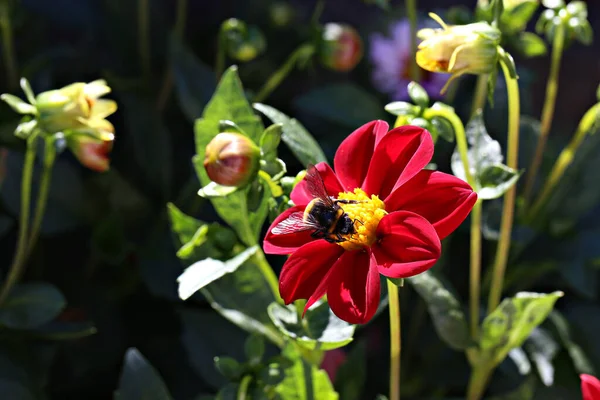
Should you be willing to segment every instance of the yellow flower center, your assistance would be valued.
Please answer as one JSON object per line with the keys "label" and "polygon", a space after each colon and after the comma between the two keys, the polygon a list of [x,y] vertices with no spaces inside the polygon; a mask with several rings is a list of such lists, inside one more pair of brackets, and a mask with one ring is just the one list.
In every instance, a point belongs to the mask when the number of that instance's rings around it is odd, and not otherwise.
{"label": "yellow flower center", "polygon": [[380,220],[387,214],[384,203],[378,196],[374,195],[370,197],[362,190],[357,188],[352,192],[341,192],[338,196],[338,200],[354,200],[359,202],[352,204],[347,204],[339,203],[340,206],[354,223],[355,233],[343,236],[344,240],[338,244],[348,251],[360,249],[366,246],[370,246],[377,240],[376,231]]}

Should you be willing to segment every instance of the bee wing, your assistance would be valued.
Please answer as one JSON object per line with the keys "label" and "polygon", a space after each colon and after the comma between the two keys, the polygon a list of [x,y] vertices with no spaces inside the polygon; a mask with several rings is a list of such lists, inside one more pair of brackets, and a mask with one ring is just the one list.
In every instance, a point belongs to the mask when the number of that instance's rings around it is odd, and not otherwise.
{"label": "bee wing", "polygon": [[326,205],[330,206],[334,205],[333,201],[327,192],[323,179],[318,171],[314,165],[309,164],[307,168],[307,172],[305,178],[307,185],[307,189],[312,197],[321,199]]}
{"label": "bee wing", "polygon": [[308,220],[304,220],[304,212],[296,212],[291,214],[288,218],[278,223],[271,231],[274,235],[279,235],[288,234],[310,230],[318,229],[319,227],[309,214]]}

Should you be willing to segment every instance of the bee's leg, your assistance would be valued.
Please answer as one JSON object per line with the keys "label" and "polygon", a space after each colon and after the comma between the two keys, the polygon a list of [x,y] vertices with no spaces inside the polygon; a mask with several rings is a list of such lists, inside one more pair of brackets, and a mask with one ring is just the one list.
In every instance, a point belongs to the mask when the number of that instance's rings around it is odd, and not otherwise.
{"label": "bee's leg", "polygon": [[338,199],[337,199],[333,202],[337,203],[346,204],[357,204],[365,201],[350,200]]}
{"label": "bee's leg", "polygon": [[364,226],[364,222],[358,219],[354,219],[353,224],[356,224],[357,222]]}

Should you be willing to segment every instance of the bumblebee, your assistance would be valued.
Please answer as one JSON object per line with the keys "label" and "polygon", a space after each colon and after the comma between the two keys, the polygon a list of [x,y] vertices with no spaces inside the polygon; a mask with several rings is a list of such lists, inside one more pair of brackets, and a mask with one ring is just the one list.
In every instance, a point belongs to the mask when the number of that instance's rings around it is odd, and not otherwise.
{"label": "bumblebee", "polygon": [[347,240],[343,236],[350,236],[357,232],[354,224],[361,221],[351,219],[347,213],[343,210],[340,204],[355,204],[359,202],[355,200],[345,200],[337,199],[328,195],[322,178],[314,165],[308,165],[307,172],[305,178],[307,190],[313,198],[308,204],[303,212],[297,212],[293,213],[286,219],[282,221],[273,228],[271,232],[276,235],[287,234],[305,231],[312,230],[311,237],[318,239],[324,239],[331,243],[339,243]]}

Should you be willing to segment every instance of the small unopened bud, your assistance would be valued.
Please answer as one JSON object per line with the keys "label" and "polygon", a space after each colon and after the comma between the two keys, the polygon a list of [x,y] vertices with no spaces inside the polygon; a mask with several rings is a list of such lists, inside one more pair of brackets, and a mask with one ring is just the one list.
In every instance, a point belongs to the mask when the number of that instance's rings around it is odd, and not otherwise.
{"label": "small unopened bud", "polygon": [[266,47],[266,41],[264,36],[260,30],[253,26],[249,26],[243,35],[234,35],[230,40],[228,47],[228,53],[231,58],[243,62],[248,62],[253,60],[265,51]]}
{"label": "small unopened bud", "polygon": [[498,59],[498,47],[500,39],[500,31],[485,22],[474,23],[466,25],[447,26],[436,14],[430,14],[442,27],[442,29],[421,29],[417,35],[423,40],[420,44],[416,56],[417,64],[424,69],[433,72],[452,73],[451,77],[442,91],[443,93],[452,80],[465,73],[476,74],[483,74],[492,72],[496,66]]}
{"label": "small unopened bud", "polygon": [[326,67],[335,71],[343,72],[352,70],[360,61],[363,55],[363,43],[361,38],[357,31],[349,25],[337,23],[326,23],[323,28],[322,39],[319,54],[321,63]]}
{"label": "small unopened bud", "polygon": [[109,154],[112,149],[112,141],[105,141],[84,135],[70,135],[67,139],[67,146],[73,153],[80,163],[86,167],[95,171],[103,172],[108,171],[110,163]]}
{"label": "small unopened bud", "polygon": [[260,156],[260,150],[251,139],[239,133],[223,132],[217,135],[206,147],[204,166],[210,179],[214,182],[224,186],[233,186],[240,187],[245,185],[255,177],[258,171]]}

